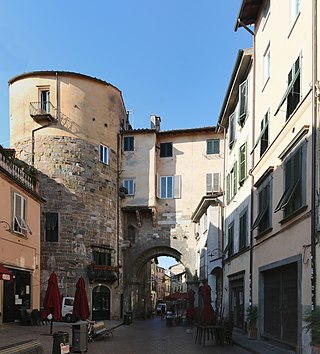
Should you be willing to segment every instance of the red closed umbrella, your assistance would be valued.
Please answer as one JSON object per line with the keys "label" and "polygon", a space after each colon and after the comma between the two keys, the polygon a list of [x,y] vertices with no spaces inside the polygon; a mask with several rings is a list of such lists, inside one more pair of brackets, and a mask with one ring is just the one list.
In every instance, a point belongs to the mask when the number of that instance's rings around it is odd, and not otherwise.
{"label": "red closed umbrella", "polygon": [[88,319],[89,315],[89,308],[84,279],[83,277],[80,277],[76,285],[76,291],[74,300],[73,311],[73,317],[76,319],[81,318],[79,319],[84,320]]}
{"label": "red closed umbrella", "polygon": [[192,324],[192,322],[195,316],[194,302],[195,296],[195,291],[191,289],[188,292],[188,298],[187,315],[187,319],[190,324]]}
{"label": "red closed umbrella", "polygon": [[210,325],[215,323],[215,318],[214,311],[211,305],[211,288],[206,281],[202,287],[201,286],[200,293],[202,297],[203,305],[201,316],[201,324],[204,325]]}
{"label": "red closed umbrella", "polygon": [[52,334],[52,322],[53,318],[55,321],[60,321],[62,318],[61,310],[62,300],[58,284],[57,276],[55,272],[52,272],[50,276],[48,281],[48,285],[43,305],[43,309],[44,308],[42,313],[43,319],[46,319],[48,315],[52,315],[50,331],[50,334]]}

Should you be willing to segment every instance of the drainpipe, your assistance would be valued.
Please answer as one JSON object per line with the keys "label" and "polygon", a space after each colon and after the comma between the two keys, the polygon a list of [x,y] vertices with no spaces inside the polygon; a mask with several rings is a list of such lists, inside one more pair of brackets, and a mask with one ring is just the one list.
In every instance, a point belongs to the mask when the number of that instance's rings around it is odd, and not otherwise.
{"label": "drainpipe", "polygon": [[[252,134],[251,138],[254,145],[255,143],[255,98],[256,76],[256,39],[253,35],[253,87],[252,92],[253,90],[252,103],[252,130],[251,128]],[[254,241],[253,235],[253,231],[250,227],[250,243],[249,274],[250,280],[249,287],[249,305],[252,305],[253,297],[253,239]],[[250,205],[250,221],[252,222],[253,218],[254,194],[254,179],[253,175],[249,172],[251,182]],[[253,151],[251,165],[251,169],[253,169],[255,164],[254,158],[255,154]]]}
{"label": "drainpipe", "polygon": [[120,182],[120,160],[119,156],[120,152],[120,135],[118,132],[117,137],[117,167],[116,188],[116,228],[117,256],[117,266],[118,274],[117,287],[119,286],[120,282],[120,273],[119,269],[120,257],[119,251],[120,253],[120,234],[119,236],[120,228],[120,212],[119,207],[120,209],[120,203],[119,198],[120,198],[119,194]]}
{"label": "drainpipe", "polygon": [[311,280],[311,295],[312,309],[314,309],[317,303],[316,292],[316,237],[317,235],[316,228],[318,208],[317,201],[317,195],[318,187],[316,182],[317,180],[317,155],[316,151],[317,147],[317,96],[316,88],[317,82],[317,0],[313,0],[312,7],[312,179],[311,194],[312,198],[311,213],[311,265],[312,269]]}
{"label": "drainpipe", "polygon": [[35,151],[34,153],[35,147],[35,132],[45,128],[51,125],[51,123],[48,124],[32,130],[32,140],[31,145],[32,143],[31,150],[31,160],[32,158],[31,164],[33,168],[34,166],[34,157]]}

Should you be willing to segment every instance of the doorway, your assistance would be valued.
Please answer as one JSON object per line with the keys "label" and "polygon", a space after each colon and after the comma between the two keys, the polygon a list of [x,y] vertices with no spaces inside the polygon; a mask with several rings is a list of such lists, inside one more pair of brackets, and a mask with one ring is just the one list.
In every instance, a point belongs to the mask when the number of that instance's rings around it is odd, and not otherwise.
{"label": "doorway", "polygon": [[235,281],[231,281],[230,284],[230,290],[231,294],[230,299],[230,308],[233,314],[234,324],[234,326],[240,328],[244,328],[244,282],[243,278],[242,278]]}
{"label": "doorway", "polygon": [[295,346],[297,342],[298,310],[298,280],[297,276],[298,272],[297,267],[297,263],[293,263],[288,265],[276,268],[263,272],[264,286],[264,336],[275,339],[277,339],[287,344]]}
{"label": "doorway", "polygon": [[3,294],[3,323],[13,322],[21,319],[21,309],[30,309],[31,291],[31,276],[29,272],[18,270],[10,269],[13,273],[13,281],[4,281]]}
{"label": "doorway", "polygon": [[110,291],[108,287],[101,285],[99,285],[94,288],[92,292],[92,320],[110,320]]}

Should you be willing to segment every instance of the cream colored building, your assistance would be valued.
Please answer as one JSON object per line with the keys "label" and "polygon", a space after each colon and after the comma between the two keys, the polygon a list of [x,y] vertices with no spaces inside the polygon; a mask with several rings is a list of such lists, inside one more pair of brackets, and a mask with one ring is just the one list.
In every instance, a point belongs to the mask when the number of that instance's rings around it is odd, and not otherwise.
{"label": "cream colored building", "polygon": [[[43,201],[39,195],[39,187],[37,177],[33,170],[26,164],[14,158],[14,151],[7,149],[3,149],[0,145],[0,193],[1,197],[0,210],[0,258],[1,262],[0,279],[0,323],[8,323],[23,319],[24,310],[40,309],[40,206]],[[11,275],[6,274],[2,275],[2,271],[6,271],[3,267],[10,271]]]}
{"label": "cream colored building", "polygon": [[[313,42],[314,32],[318,25],[313,19],[316,1],[296,0],[274,1],[251,1],[243,0],[236,29],[254,24],[254,89],[253,134],[254,147],[252,175],[253,179],[252,210],[252,261],[250,266],[252,270],[252,303],[258,306],[258,332],[260,337],[278,341],[291,347],[298,353],[310,353],[309,337],[305,332],[303,318],[306,311],[318,303],[318,283],[311,275],[316,274],[314,265],[318,264],[315,252],[318,248],[316,231],[318,203],[317,193],[319,176],[316,169],[318,157],[315,148],[315,132],[318,127],[318,72],[315,65],[317,43]],[[261,151],[261,145],[266,143],[262,139],[267,135],[267,147]]]}
{"label": "cream colored building", "polygon": [[[186,271],[186,280],[190,288],[198,288],[197,269],[198,265],[197,244],[192,216],[202,197],[213,193],[221,191],[221,178],[223,167],[223,133],[215,133],[215,127],[209,127],[164,131],[160,130],[160,117],[152,115],[150,129],[137,129],[123,131],[122,138],[122,150],[123,148],[121,179],[126,191],[122,200],[122,208],[125,226],[123,247],[125,268],[124,273],[124,281],[127,293],[124,298],[133,299],[132,294],[136,293],[141,285],[140,270],[145,262],[159,256],[171,256],[182,263]],[[135,304],[129,301],[129,307],[135,308]]]}
{"label": "cream colored building", "polygon": [[120,248],[122,233],[119,199],[120,149],[120,130],[127,127],[127,115],[121,93],[117,88],[102,80],[81,74],[61,71],[37,71],[16,76],[9,81],[10,105],[10,141],[19,158],[31,164],[40,171],[41,195],[46,201],[41,210],[41,298],[43,299],[46,288],[45,284],[52,270],[57,273],[61,294],[71,296],[75,295],[75,285],[80,276],[85,277],[91,316],[93,320],[121,318],[122,300],[122,254]]}
{"label": "cream colored building", "polygon": [[224,207],[224,235],[222,249],[218,255],[222,258],[224,263],[223,272],[223,286],[228,290],[223,292],[222,312],[227,316],[233,315],[234,326],[243,329],[245,328],[245,310],[250,301],[250,243],[251,197],[252,179],[249,173],[253,161],[251,152],[254,146],[252,132],[254,87],[253,82],[253,49],[239,50],[219,118],[218,129],[225,132],[224,191],[223,203]]}

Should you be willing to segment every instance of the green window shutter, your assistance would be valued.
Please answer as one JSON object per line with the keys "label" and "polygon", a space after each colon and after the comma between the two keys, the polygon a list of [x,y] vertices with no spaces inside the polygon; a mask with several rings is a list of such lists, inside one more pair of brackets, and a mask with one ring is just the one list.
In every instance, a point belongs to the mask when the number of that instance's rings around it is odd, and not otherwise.
{"label": "green window shutter", "polygon": [[228,174],[226,178],[226,201],[228,205],[230,201],[230,174]]}
{"label": "green window shutter", "polygon": [[239,183],[243,182],[245,180],[247,172],[247,143],[246,143],[242,145],[239,150],[239,165],[240,163],[239,170]]}
{"label": "green window shutter", "polygon": [[233,196],[236,195],[237,191],[237,161],[235,161],[233,169]]}

